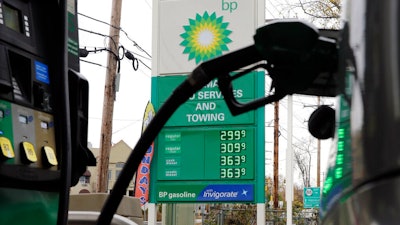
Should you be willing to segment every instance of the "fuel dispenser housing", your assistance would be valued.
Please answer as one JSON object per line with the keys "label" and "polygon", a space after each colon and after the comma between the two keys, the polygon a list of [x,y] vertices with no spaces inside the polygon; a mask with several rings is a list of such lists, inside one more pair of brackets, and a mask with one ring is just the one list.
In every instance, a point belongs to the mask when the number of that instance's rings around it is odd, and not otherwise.
{"label": "fuel dispenser housing", "polygon": [[95,164],[95,159],[87,147],[88,99],[88,82],[79,72],[77,12],[77,3],[73,0],[64,1],[0,0],[0,200],[0,224],[67,224],[69,188],[78,182],[80,176],[86,170],[86,166]]}

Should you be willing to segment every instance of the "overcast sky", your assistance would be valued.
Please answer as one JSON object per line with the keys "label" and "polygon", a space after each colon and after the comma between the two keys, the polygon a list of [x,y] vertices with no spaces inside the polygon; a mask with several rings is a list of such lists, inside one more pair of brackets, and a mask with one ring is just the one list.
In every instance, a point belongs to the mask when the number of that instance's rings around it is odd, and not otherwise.
{"label": "overcast sky", "polygon": [[[151,0],[144,0],[134,1],[127,0],[122,1],[121,26],[124,32],[120,32],[120,44],[127,50],[134,52],[136,57],[141,60],[144,64],[140,63],[137,71],[133,70],[132,61],[125,58],[121,61],[119,93],[117,92],[116,100],[114,105],[113,130],[112,142],[116,143],[123,139],[129,146],[133,147],[140,136],[143,114],[147,103],[150,99],[151,86],[151,70],[145,66],[151,67],[151,60],[147,54],[151,54],[151,37],[152,15]],[[99,147],[102,117],[104,90],[107,60],[107,52],[103,51],[96,53],[92,53],[87,57],[82,59],[101,65],[96,65],[81,61],[81,73],[88,79],[90,87],[89,108],[89,131],[88,138],[93,147]],[[78,12],[83,15],[78,16],[80,30],[79,34],[81,48],[85,47],[89,50],[103,48],[107,46],[109,39],[98,34],[109,35],[109,25],[96,21],[99,20],[109,24],[111,13],[111,0],[98,0],[94,1],[78,1]],[[144,52],[139,49],[140,47]]]}

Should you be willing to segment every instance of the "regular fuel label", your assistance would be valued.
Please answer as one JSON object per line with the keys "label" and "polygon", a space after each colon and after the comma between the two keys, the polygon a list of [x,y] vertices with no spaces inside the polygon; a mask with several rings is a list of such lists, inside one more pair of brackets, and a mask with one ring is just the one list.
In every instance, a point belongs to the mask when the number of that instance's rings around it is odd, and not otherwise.
{"label": "regular fuel label", "polygon": [[208,184],[200,185],[172,185],[163,184],[158,187],[158,191],[157,200],[159,202],[222,202],[250,202],[254,200],[254,185],[250,184],[218,184],[206,185]]}

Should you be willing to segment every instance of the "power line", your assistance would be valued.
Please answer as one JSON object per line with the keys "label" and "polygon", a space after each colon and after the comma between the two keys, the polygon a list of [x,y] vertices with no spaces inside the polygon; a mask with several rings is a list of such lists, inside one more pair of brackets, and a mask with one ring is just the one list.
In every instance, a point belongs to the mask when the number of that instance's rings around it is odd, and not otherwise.
{"label": "power line", "polygon": [[141,121],[135,121],[133,122],[132,122],[125,126],[117,130],[112,132],[113,135],[121,131],[126,129],[131,126]]}
{"label": "power line", "polygon": [[93,62],[86,60],[80,59],[80,61],[90,64],[98,66],[105,68],[107,68],[107,67],[102,65],[98,63]]}
{"label": "power line", "polygon": [[152,59],[147,57],[132,51],[128,50],[126,50],[132,53],[133,54],[148,60],[150,60]]}
{"label": "power line", "polygon": [[[93,62],[86,60],[80,59],[81,62],[83,62],[94,65],[105,68],[106,70],[107,68],[107,67],[101,64]],[[146,78],[151,78],[151,76],[147,75],[140,67],[139,70],[143,76],[148,77]],[[146,65],[144,66],[151,70],[152,69],[145,64],[139,59],[138,60],[144,65]]]}
{"label": "power line", "polygon": [[[269,0],[267,1],[271,4],[269,5],[272,6],[278,14],[279,15],[283,17],[283,18],[285,17],[281,14],[281,10],[280,10],[275,6],[276,5],[272,3],[271,0]],[[274,17],[274,19],[276,19],[275,15],[273,15]]]}
{"label": "power line", "polygon": [[[89,51],[87,46],[83,46],[83,48],[80,48],[81,57],[85,57],[90,53],[96,53],[100,52],[105,51],[111,52],[115,56],[117,60],[121,60],[124,58],[122,57],[124,56],[120,57],[116,54],[110,51],[111,50],[107,48],[95,47],[90,47],[94,49]],[[120,45],[118,49],[123,49],[124,53],[123,55],[127,52],[132,53],[141,57],[143,57],[139,54],[137,54],[129,50],[125,50],[125,47],[122,45]],[[149,66],[141,60],[136,58],[130,59],[132,60],[136,60],[136,59],[147,68],[151,71],[151,67]],[[85,62],[101,66],[100,64],[94,63],[87,61],[85,61]],[[149,59],[150,60],[149,58],[144,57],[145,59]],[[108,67],[102,66],[106,68]],[[137,68],[135,69],[134,67],[135,71]]]}
{"label": "power line", "polygon": [[[298,123],[302,125],[300,128],[306,128],[306,126],[304,124],[305,121],[302,121],[301,118],[299,118],[295,113],[293,116],[297,121]],[[287,106],[282,104],[283,107],[287,109]]]}
{"label": "power line", "polygon": [[140,46],[137,42],[130,38],[128,34],[125,30],[120,27],[116,27],[108,23],[103,21],[89,16],[78,12],[78,15],[82,16],[95,21],[112,27],[116,29],[118,29],[123,33],[124,33],[128,40],[129,40],[133,43],[133,47],[134,46],[140,50],[140,51],[144,52],[147,56],[151,58],[151,55]]}
{"label": "power line", "polygon": [[79,30],[89,33],[104,37],[108,37],[108,35],[103,34],[96,32],[92,31],[82,28],[79,27],[78,30]]}
{"label": "power line", "polygon": [[[113,121],[118,122],[128,122],[135,123],[140,122],[143,120],[141,119],[117,119],[113,118]],[[89,117],[89,119],[94,120],[102,120],[102,118],[98,117]]]}
{"label": "power line", "polygon": [[[116,27],[108,23],[101,20],[97,19],[94,18],[81,13],[77,14],[80,15],[95,21],[101,23],[105,24],[119,30],[124,33],[129,40],[133,43],[135,47],[146,54],[146,56],[137,53],[130,50],[126,50],[133,54],[148,60],[151,60],[151,55],[148,53],[139,45],[135,41],[131,39],[127,33],[120,27]],[[107,37],[114,41],[113,37],[97,32],[96,32],[82,28],[77,28],[80,30],[89,33],[104,37]],[[97,53],[97,51],[101,51],[103,50],[110,51],[106,48],[102,48],[96,49],[96,47],[95,46],[95,50],[89,51],[87,52],[92,52]],[[146,64],[142,60],[138,59],[138,61],[151,71],[151,67]],[[121,46],[124,50],[125,48],[122,44]],[[84,49],[88,48],[85,45]],[[97,64],[93,63],[91,63],[95,65]],[[92,62],[88,62],[86,63],[90,63]]]}
{"label": "power line", "polygon": [[150,70],[151,70],[151,67],[147,66],[142,60],[138,59],[139,63],[140,62],[146,67]]}
{"label": "power line", "polygon": [[108,23],[98,19],[92,17],[78,12],[78,15],[88,18],[97,22],[102,23],[106,25],[111,26],[115,28],[114,26]]}

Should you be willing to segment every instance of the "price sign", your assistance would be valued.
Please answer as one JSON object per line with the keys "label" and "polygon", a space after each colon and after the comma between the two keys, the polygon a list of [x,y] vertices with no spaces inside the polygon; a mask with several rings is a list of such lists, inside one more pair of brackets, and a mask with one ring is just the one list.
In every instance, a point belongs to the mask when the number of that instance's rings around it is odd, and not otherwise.
{"label": "price sign", "polygon": [[[151,167],[151,189],[150,200],[155,202],[264,202],[264,114],[262,110],[252,111],[236,116],[231,114],[218,87],[217,81],[213,80],[202,89],[197,92],[172,115],[156,139],[154,156]],[[255,74],[239,78],[233,86],[233,92],[236,98],[243,102],[249,102],[259,96],[264,96],[264,74]],[[163,104],[174,88],[182,82],[185,76],[166,76],[154,78],[153,83],[158,90],[152,94],[156,107]],[[256,84],[262,84],[259,88]]]}
{"label": "price sign", "polygon": [[218,130],[218,133],[210,132],[206,135],[211,139],[213,134],[214,135],[219,138],[218,143],[211,142],[207,142],[206,149],[216,148],[219,151],[214,152],[214,158],[209,150],[205,151],[206,155],[209,160],[209,164],[205,168],[206,173],[210,173],[210,177],[224,180],[249,179],[254,179],[254,140],[254,128],[250,127],[243,127],[245,128],[226,129]]}
{"label": "price sign", "polygon": [[208,129],[189,129],[182,131],[179,129],[166,129],[162,132],[159,139],[159,143],[162,150],[158,152],[159,162],[162,169],[158,170],[158,179],[167,180],[231,180],[254,179],[254,160],[255,148],[254,127],[243,127],[245,128],[225,129],[220,129],[216,128]]}

